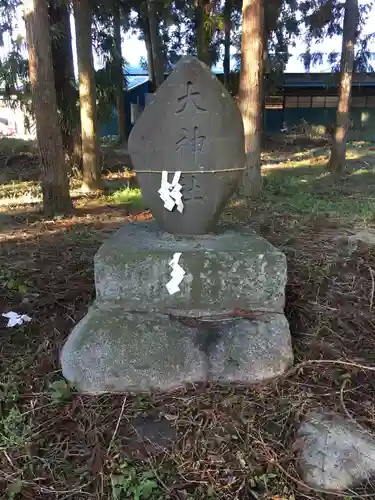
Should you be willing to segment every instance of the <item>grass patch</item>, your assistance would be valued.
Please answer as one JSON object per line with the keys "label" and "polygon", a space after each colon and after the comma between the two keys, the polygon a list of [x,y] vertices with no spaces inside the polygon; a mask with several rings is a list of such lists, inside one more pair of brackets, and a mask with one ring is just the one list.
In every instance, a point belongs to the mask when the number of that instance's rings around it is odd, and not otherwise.
{"label": "grass patch", "polygon": [[6,137],[0,137],[0,151],[3,156],[7,156],[25,153],[37,153],[37,144],[35,140],[27,140],[18,138]]}
{"label": "grass patch", "polygon": [[107,202],[118,205],[131,205],[133,208],[143,210],[145,206],[140,188],[132,188],[124,187],[126,188],[121,188],[117,190],[112,194],[106,197]]}
{"label": "grass patch", "polygon": [[26,197],[35,198],[41,198],[41,188],[39,183],[35,181],[12,181],[4,184],[0,184],[0,199],[6,199]]}
{"label": "grass patch", "polygon": [[337,179],[320,169],[316,169],[306,172],[306,169],[292,169],[288,171],[276,172],[266,172],[264,176],[264,200],[274,207],[277,211],[285,211],[295,214],[323,215],[336,218],[342,218],[345,222],[360,220],[367,224],[375,219],[375,174],[371,171],[363,169],[357,171],[343,179]]}

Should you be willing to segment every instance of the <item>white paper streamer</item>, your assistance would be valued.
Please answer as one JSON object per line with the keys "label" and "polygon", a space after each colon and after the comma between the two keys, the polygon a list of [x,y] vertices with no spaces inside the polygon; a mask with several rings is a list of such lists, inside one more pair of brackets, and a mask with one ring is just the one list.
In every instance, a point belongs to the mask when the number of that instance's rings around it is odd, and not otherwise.
{"label": "white paper streamer", "polygon": [[162,171],[161,186],[158,192],[161,198],[164,203],[164,206],[167,210],[172,211],[175,205],[180,213],[183,213],[183,208],[182,195],[181,191],[182,187],[179,182],[181,175],[180,171],[175,172],[173,179],[171,183],[168,182],[168,171]]}
{"label": "white paper streamer", "polygon": [[28,315],[22,314],[24,315],[21,315],[15,312],[9,311],[11,312],[6,313],[2,313],[2,316],[8,319],[7,327],[13,327],[17,325],[22,325],[23,323],[27,323],[31,321],[31,319]]}
{"label": "white paper streamer", "polygon": [[179,264],[179,260],[182,254],[180,253],[174,253],[172,260],[168,263],[172,268],[171,276],[171,280],[165,285],[170,295],[172,295],[179,291],[180,291],[179,285],[183,280],[185,274],[186,274],[182,267]]}

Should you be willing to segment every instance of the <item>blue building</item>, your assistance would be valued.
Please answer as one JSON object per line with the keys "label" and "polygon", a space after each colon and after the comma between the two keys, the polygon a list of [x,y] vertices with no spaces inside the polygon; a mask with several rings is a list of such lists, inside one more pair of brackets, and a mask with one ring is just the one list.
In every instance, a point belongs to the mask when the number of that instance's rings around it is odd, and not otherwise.
{"label": "blue building", "polygon": [[[146,96],[149,92],[149,81],[148,72],[139,67],[128,67],[126,76],[127,82],[127,90],[125,94],[125,106],[126,128],[130,132],[138,113],[144,108],[146,100]],[[110,123],[98,125],[101,137],[106,136],[112,136],[117,135],[117,130],[118,122],[116,109],[114,112],[114,116]]]}
{"label": "blue building", "polygon": [[[335,123],[335,118],[338,101],[338,75],[326,73],[290,73],[283,76],[277,87],[267,98],[265,105],[264,119],[265,133],[270,134],[278,132],[284,128],[290,129],[303,123],[307,123],[312,128],[323,129]],[[352,129],[363,138],[375,138],[375,74],[369,73],[359,73],[353,75],[351,110]],[[128,68],[128,85],[126,96],[125,108],[128,130],[130,131],[137,116],[144,108],[150,87],[147,71],[140,68]],[[100,127],[101,135],[117,135],[117,117],[114,118],[110,124]],[[239,82],[239,73],[231,73],[230,86],[232,93],[236,96]],[[223,75],[214,69],[219,79],[223,81]]]}

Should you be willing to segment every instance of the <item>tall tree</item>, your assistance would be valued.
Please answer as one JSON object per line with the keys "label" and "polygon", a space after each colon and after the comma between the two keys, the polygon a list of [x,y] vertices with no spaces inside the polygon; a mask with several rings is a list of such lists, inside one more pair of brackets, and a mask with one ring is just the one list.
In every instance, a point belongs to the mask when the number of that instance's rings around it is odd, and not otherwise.
{"label": "tall tree", "polygon": [[213,15],[216,2],[216,0],[194,0],[195,16],[196,41],[197,47],[197,57],[203,62],[209,66],[212,64],[212,57],[210,51],[210,44],[212,36],[212,24],[211,19]]}
{"label": "tall tree", "polygon": [[239,104],[243,118],[245,137],[246,165],[242,183],[242,194],[250,198],[259,198],[261,193],[261,174],[260,163],[262,128],[262,96],[263,74],[264,14],[263,0],[243,0],[242,17],[242,36],[241,59],[241,68],[239,94]]}
{"label": "tall tree", "polygon": [[29,72],[32,90],[32,98],[36,121],[37,136],[39,153],[42,171],[42,186],[44,209],[45,213],[50,216],[71,211],[72,207],[69,191],[69,184],[66,165],[64,159],[62,136],[58,118],[57,103],[53,71],[50,35],[47,4],[46,0],[24,0],[24,11],[29,59]]}
{"label": "tall tree", "polygon": [[80,131],[80,123],[78,105],[78,93],[76,88],[73,63],[72,40],[70,25],[70,11],[68,5],[60,0],[49,0],[49,17],[52,35],[52,57],[58,109],[60,113],[60,122],[64,149],[71,165],[76,165],[81,166],[82,160],[82,155]]}
{"label": "tall tree", "polygon": [[148,21],[149,27],[150,41],[153,64],[154,80],[155,86],[158,87],[163,83],[164,79],[164,56],[162,48],[162,43],[159,28],[159,24],[157,12],[156,4],[155,0],[147,0]]}
{"label": "tall tree", "polygon": [[345,163],[347,135],[350,117],[350,106],[353,70],[354,67],[356,35],[359,15],[358,6],[358,0],[346,0],[343,33],[341,63],[340,74],[339,99],[336,117],[336,125],[328,168],[332,171],[338,173],[343,173],[345,169]]}
{"label": "tall tree", "polygon": [[224,81],[227,88],[229,83],[230,67],[230,58],[231,36],[231,30],[232,22],[231,24],[232,4],[232,0],[225,0],[224,9],[224,58],[223,62],[224,76]]}
{"label": "tall tree", "polygon": [[137,15],[135,26],[140,32],[143,39],[145,43],[147,55],[147,64],[148,74],[154,90],[156,87],[153,56],[150,28],[148,12],[148,3],[143,1],[140,2],[137,2],[134,6],[134,10],[136,11]]}
{"label": "tall tree", "polygon": [[127,137],[125,110],[125,102],[124,79],[122,50],[121,35],[121,14],[118,2],[114,2],[113,9],[114,36],[115,52],[115,66],[117,89],[117,94],[116,98],[118,123],[118,135],[121,143],[124,143]]}
{"label": "tall tree", "polygon": [[81,125],[83,168],[83,180],[82,189],[86,191],[97,190],[102,188],[100,157],[100,149],[97,131],[96,95],[92,47],[92,8],[89,0],[73,0],[75,23],[78,66],[79,80],[79,92]]}

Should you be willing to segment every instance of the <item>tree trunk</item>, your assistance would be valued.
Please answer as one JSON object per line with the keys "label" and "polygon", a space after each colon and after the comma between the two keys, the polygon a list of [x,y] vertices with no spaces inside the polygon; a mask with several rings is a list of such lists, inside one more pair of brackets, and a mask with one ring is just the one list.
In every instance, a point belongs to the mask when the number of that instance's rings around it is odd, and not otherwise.
{"label": "tree trunk", "polygon": [[102,188],[100,160],[100,150],[97,132],[96,93],[92,48],[92,12],[90,0],[73,0],[74,10],[79,80],[79,90],[82,144],[83,162],[83,180],[82,189],[86,191],[97,190]]}
{"label": "tree trunk", "polygon": [[197,42],[197,57],[208,66],[211,66],[210,41],[205,24],[206,24],[207,10],[210,4],[210,0],[195,0],[194,6],[195,14],[196,44]]}
{"label": "tree trunk", "polygon": [[261,194],[261,176],[260,163],[262,128],[262,91],[263,79],[264,9],[263,0],[243,0],[241,67],[239,94],[239,104],[243,118],[245,137],[246,165],[242,183],[242,194],[250,198],[259,198]]}
{"label": "tree trunk", "polygon": [[164,81],[164,57],[163,53],[158,20],[156,9],[155,0],[147,0],[148,11],[148,15],[150,34],[151,50],[152,54],[154,75],[155,79],[154,83],[157,89]]}
{"label": "tree trunk", "polygon": [[149,78],[152,84],[152,91],[154,91],[156,87],[155,80],[155,76],[153,60],[153,56],[151,44],[151,40],[149,20],[148,16],[147,5],[145,6],[143,2],[140,6],[135,6],[138,16],[138,28],[142,31],[145,43],[147,55],[147,60],[148,72]]}
{"label": "tree trunk", "polygon": [[115,2],[113,7],[114,13],[114,35],[116,55],[117,90],[116,103],[117,107],[118,127],[118,134],[120,142],[124,143],[127,138],[125,110],[125,94],[124,85],[123,62],[121,42],[121,25],[120,10],[118,4]]}
{"label": "tree trunk", "polygon": [[39,154],[42,172],[42,185],[44,212],[49,216],[71,212],[72,206],[69,190],[69,182],[64,157],[62,138],[59,124],[56,95],[53,72],[52,60],[51,41],[49,29],[48,8],[46,0],[24,0],[24,10],[29,60],[29,72],[32,90],[33,105],[35,114]]}
{"label": "tree trunk", "polygon": [[147,54],[147,58],[148,70],[149,77],[152,83],[152,90],[154,91],[156,88],[155,76],[153,58],[152,48],[151,45],[150,30],[148,18],[143,22],[144,27],[143,31]]}
{"label": "tree trunk", "polygon": [[359,11],[358,8],[358,0],[346,0],[344,23],[341,60],[340,78],[339,99],[336,117],[336,125],[328,168],[331,171],[340,174],[345,171],[345,163],[347,136],[350,118],[350,106],[353,70],[354,64],[354,51]]}
{"label": "tree trunk", "polygon": [[263,74],[262,89],[261,120],[261,149],[265,147],[266,139],[266,133],[264,119],[265,121],[265,110],[266,102],[268,94],[268,85],[269,85],[267,77],[269,73],[269,68],[268,45],[268,41],[271,34],[264,28],[263,51]]}
{"label": "tree trunk", "polygon": [[52,56],[55,86],[57,99],[57,105],[60,112],[60,122],[64,149],[69,162],[72,168],[75,164],[80,167],[82,162],[82,153],[80,133],[80,124],[79,113],[77,109],[78,93],[76,88],[73,63],[72,42],[70,23],[70,14],[67,5],[57,0],[49,0],[49,17],[51,26],[58,26],[60,35],[56,40],[52,39]]}
{"label": "tree trunk", "polygon": [[224,73],[224,80],[225,86],[229,89],[230,65],[230,58],[231,36],[231,22],[232,4],[232,0],[225,0],[224,11],[224,59],[223,63]]}

